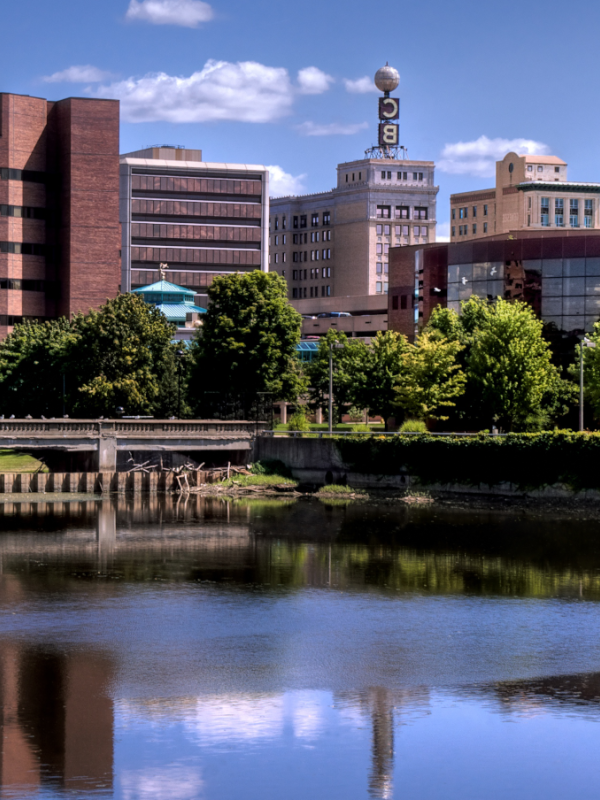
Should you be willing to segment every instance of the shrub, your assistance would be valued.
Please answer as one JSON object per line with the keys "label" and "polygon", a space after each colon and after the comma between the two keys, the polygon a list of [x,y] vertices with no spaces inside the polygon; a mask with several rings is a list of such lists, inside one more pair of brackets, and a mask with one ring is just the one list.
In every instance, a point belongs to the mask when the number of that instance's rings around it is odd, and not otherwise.
{"label": "shrub", "polygon": [[305,412],[298,410],[290,416],[287,427],[287,431],[310,431],[310,426],[306,417]]}
{"label": "shrub", "polygon": [[353,432],[359,432],[370,433],[371,431],[369,425],[365,424],[357,424],[352,426],[350,430]]}
{"label": "shrub", "polygon": [[409,419],[404,422],[400,428],[400,432],[421,433],[427,433],[428,431],[426,424],[423,420]]}
{"label": "shrub", "polygon": [[357,422],[359,423],[363,421],[364,417],[364,412],[360,409],[353,405],[348,411],[348,415],[351,422]]}
{"label": "shrub", "polygon": [[250,470],[254,475],[273,475],[282,476],[288,478],[292,478],[291,470],[280,460],[276,459],[268,459],[263,461],[259,461],[251,465]]}

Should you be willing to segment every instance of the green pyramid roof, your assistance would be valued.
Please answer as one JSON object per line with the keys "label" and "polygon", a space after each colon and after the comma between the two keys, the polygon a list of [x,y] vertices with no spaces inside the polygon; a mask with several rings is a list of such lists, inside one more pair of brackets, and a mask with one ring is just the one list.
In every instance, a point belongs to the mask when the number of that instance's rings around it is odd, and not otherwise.
{"label": "green pyramid roof", "polygon": [[133,290],[134,293],[139,294],[164,292],[168,292],[170,294],[178,293],[179,294],[194,294],[193,289],[186,289],[182,287],[165,280],[161,280],[150,285],[144,286]]}

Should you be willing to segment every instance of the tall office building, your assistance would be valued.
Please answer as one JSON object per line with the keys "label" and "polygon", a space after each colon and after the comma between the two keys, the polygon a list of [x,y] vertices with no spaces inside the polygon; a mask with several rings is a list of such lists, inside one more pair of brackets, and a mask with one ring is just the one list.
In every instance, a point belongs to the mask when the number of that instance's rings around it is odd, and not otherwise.
{"label": "tall office building", "polygon": [[120,217],[122,225],[122,291],[129,291],[158,281],[160,264],[168,264],[168,280],[180,286],[193,289],[199,306],[206,305],[206,293],[215,276],[258,269],[268,271],[268,172],[265,166],[202,162],[202,151],[169,146],[156,146],[122,155],[120,161]]}
{"label": "tall office building", "polygon": [[42,98],[0,93],[0,337],[5,337],[16,323],[29,319],[43,320],[88,311],[118,294],[120,280],[120,237],[118,213],[119,183],[119,101],[73,98],[52,102]]}

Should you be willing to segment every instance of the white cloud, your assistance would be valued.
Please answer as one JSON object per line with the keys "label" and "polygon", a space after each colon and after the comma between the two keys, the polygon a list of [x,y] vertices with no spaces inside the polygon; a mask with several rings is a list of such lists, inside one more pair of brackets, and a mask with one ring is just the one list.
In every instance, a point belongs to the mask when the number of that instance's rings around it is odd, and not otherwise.
{"label": "white cloud", "polygon": [[62,71],[43,77],[43,82],[54,83],[62,82],[79,83],[92,83],[106,80],[112,77],[112,73],[100,69],[91,65],[80,65],[70,67]]}
{"label": "white cloud", "polygon": [[131,78],[100,87],[94,94],[99,97],[112,97],[120,100],[122,120],[129,122],[142,122],[165,121],[173,123],[192,123],[227,120],[258,123],[271,122],[289,113],[293,100],[293,93],[287,69],[270,67],[254,62],[229,62],[208,60],[202,70],[187,77],[170,76],[164,73],[148,74],[140,78]]}
{"label": "white cloud", "polygon": [[336,79],[322,71],[316,67],[307,67],[298,72],[299,93],[304,94],[320,94],[328,90],[330,85]]}
{"label": "white cloud", "polygon": [[444,222],[442,223],[437,223],[436,228],[436,242],[450,242],[450,222]]}
{"label": "white cloud", "polygon": [[171,766],[164,768],[146,768],[142,770],[129,770],[123,771],[119,779],[121,786],[124,800],[162,800],[167,797],[171,800],[194,800],[201,795],[204,783],[198,769]]}
{"label": "white cloud", "polygon": [[213,9],[209,4],[200,0],[131,0],[126,15],[126,19],[136,21],[143,21],[159,25],[175,25],[195,28],[200,23],[210,21],[214,16]]}
{"label": "white cloud", "polygon": [[342,135],[353,135],[369,127],[367,122],[352,124],[333,123],[325,124],[319,124],[308,121],[297,126],[297,130],[304,136],[319,136]]}
{"label": "white cloud", "polygon": [[453,174],[465,174],[480,177],[493,177],[495,173],[495,162],[502,159],[509,152],[513,151],[519,154],[532,154],[543,155],[549,152],[548,146],[543,143],[521,138],[511,140],[500,138],[491,139],[482,135],[479,139],[468,142],[461,142],[445,145],[437,166],[442,171]]}
{"label": "white cloud", "polygon": [[344,83],[347,91],[351,93],[369,93],[373,92],[377,93],[379,91],[375,85],[373,79],[367,76],[355,80],[349,79],[344,79]]}
{"label": "white cloud", "polygon": [[306,174],[295,176],[285,172],[282,168],[276,165],[266,167],[269,171],[269,194],[273,197],[278,197],[301,194],[305,191],[304,181]]}

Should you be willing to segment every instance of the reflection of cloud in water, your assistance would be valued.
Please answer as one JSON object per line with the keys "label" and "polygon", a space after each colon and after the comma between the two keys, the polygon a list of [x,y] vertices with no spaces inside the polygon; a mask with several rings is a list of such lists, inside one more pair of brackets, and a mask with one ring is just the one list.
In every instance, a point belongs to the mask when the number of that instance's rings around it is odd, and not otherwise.
{"label": "reflection of cloud in water", "polygon": [[195,800],[202,795],[203,782],[199,770],[188,768],[179,767],[170,768],[166,767],[162,769],[147,769],[122,772],[120,779],[123,800],[163,800],[167,798],[171,800]]}

